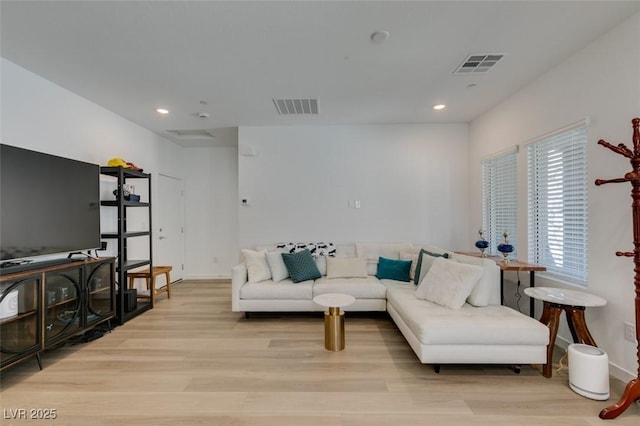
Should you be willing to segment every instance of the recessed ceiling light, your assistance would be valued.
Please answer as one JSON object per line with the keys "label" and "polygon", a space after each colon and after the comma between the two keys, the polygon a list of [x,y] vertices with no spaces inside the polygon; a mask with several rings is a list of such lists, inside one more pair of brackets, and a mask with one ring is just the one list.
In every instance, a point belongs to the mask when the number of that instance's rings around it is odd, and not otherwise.
{"label": "recessed ceiling light", "polygon": [[391,34],[387,31],[374,31],[370,36],[371,41],[375,43],[382,43],[388,39],[390,35]]}
{"label": "recessed ceiling light", "polygon": [[169,112],[169,110],[162,108],[157,108],[156,111],[161,114],[168,114]]}
{"label": "recessed ceiling light", "polygon": [[436,110],[441,110],[445,108],[446,106],[443,104],[440,104],[433,106],[433,109]]}

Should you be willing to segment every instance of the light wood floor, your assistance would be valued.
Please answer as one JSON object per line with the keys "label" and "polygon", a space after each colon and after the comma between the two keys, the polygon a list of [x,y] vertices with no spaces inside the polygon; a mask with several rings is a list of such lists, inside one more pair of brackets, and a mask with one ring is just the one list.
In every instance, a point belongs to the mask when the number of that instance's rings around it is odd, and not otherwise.
{"label": "light wood floor", "polygon": [[[321,315],[279,315],[255,317],[248,320],[231,310],[229,282],[181,282],[172,287],[172,299],[160,296],[156,307],[101,338],[89,343],[65,347],[43,354],[44,371],[38,371],[36,360],[29,360],[2,373],[2,425],[45,424],[72,425],[340,425],[487,425],[502,426],[525,425],[640,425],[640,408],[637,403],[615,420],[603,421],[598,418],[599,410],[617,401],[624,384],[614,380],[609,402],[589,400],[574,393],[568,387],[567,371],[554,372],[553,379],[544,379],[537,369],[525,365],[518,376],[505,366],[443,366],[440,374],[435,374],[431,366],[421,364],[387,315],[346,315],[347,349],[337,353],[326,351],[323,345],[323,323]],[[56,422],[41,420],[8,420],[9,409],[56,409]]]}

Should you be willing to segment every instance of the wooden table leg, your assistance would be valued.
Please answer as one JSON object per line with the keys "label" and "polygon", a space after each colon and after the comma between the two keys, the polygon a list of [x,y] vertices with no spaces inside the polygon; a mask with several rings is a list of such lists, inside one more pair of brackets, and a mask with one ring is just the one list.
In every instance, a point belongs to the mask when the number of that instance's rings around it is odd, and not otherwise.
{"label": "wooden table leg", "polygon": [[166,284],[167,298],[171,298],[171,284],[170,273],[170,269],[165,272],[166,280]]}
{"label": "wooden table leg", "polygon": [[585,307],[569,306],[563,306],[566,313],[568,325],[572,334],[574,342],[585,344],[592,346],[597,347],[596,343],[589,331],[586,324],[585,315],[584,317]]}
{"label": "wooden table leg", "polygon": [[562,307],[545,301],[543,304],[543,312],[540,321],[544,324],[548,326],[550,332],[549,341],[547,348],[547,356],[546,363],[543,367],[543,376],[547,378],[552,377],[553,361],[553,352],[559,324],[560,316],[562,312]]}
{"label": "wooden table leg", "polygon": [[540,318],[540,322],[545,325],[548,325],[549,321],[550,311],[550,307],[548,302],[543,302],[543,311]]}
{"label": "wooden table leg", "polygon": [[149,294],[151,301],[152,306],[155,305],[155,276],[151,273],[150,272],[149,276],[145,277],[146,285],[146,287],[149,292]]}

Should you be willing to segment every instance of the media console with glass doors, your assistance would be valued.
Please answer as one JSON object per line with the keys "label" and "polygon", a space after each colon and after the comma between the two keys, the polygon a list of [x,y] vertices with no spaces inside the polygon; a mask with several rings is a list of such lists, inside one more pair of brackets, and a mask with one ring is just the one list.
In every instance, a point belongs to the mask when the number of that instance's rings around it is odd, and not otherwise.
{"label": "media console with glass doors", "polygon": [[115,316],[115,277],[114,258],[77,260],[69,259],[65,262],[51,266],[39,266],[33,263],[32,268],[16,272],[9,270],[0,272],[0,334],[0,371],[32,356],[37,358],[38,364],[42,369],[41,352],[108,321]]}

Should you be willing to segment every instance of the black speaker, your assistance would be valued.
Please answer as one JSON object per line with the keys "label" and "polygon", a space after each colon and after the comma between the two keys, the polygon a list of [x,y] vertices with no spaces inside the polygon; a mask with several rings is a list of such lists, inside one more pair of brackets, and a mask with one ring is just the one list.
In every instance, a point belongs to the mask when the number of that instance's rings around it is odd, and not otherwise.
{"label": "black speaker", "polygon": [[[130,312],[136,309],[137,307],[137,290],[135,289],[125,289],[124,292],[124,311],[126,312]],[[118,303],[120,301],[119,297],[118,299]]]}

